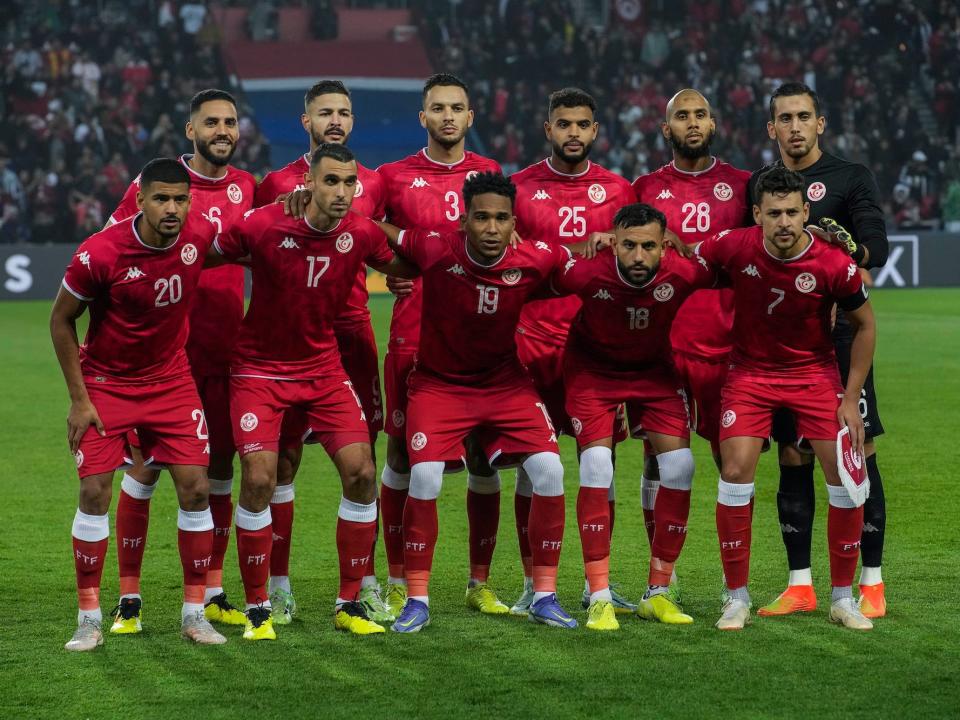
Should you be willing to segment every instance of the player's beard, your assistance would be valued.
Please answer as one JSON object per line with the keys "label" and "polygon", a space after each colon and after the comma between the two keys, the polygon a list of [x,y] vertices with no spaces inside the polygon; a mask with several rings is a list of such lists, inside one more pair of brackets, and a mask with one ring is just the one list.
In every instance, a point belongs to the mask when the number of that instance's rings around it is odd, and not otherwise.
{"label": "player's beard", "polygon": [[704,134],[704,140],[698,147],[692,147],[678,139],[675,135],[671,134],[670,140],[674,153],[687,160],[697,160],[710,155],[710,147],[714,138],[714,133]]}
{"label": "player's beard", "polygon": [[454,147],[463,141],[466,133],[466,129],[463,129],[457,136],[444,136],[441,131],[442,127],[436,130],[428,129],[431,138],[442,147],[448,149]]}
{"label": "player's beard", "polygon": [[576,165],[586,160],[590,153],[592,148],[593,142],[586,142],[582,143],[582,151],[576,155],[566,152],[562,144],[552,141],[551,144],[554,155],[564,162],[570,165]]}
{"label": "player's beard", "polygon": [[323,134],[311,130],[311,138],[315,147],[325,143],[338,144],[346,145],[350,134],[345,133],[341,136],[328,138]]}
{"label": "player's beard", "polygon": [[229,153],[223,157],[215,155],[209,146],[213,143],[223,138],[218,137],[209,142],[196,138],[195,141],[196,151],[206,160],[213,165],[220,167],[228,165],[236,150],[236,143],[232,144]]}
{"label": "player's beard", "polygon": [[638,279],[635,274],[630,272],[630,268],[626,266],[618,259],[617,261],[621,275],[629,282],[637,286],[642,286],[650,282],[658,271],[660,266],[659,262],[651,268],[641,265],[632,266],[638,269],[642,269],[646,272]]}
{"label": "player's beard", "polygon": [[183,226],[183,220],[174,216],[173,217],[178,221],[174,230],[166,229],[162,223],[162,221],[170,218],[166,217],[162,218],[155,226],[144,213],[144,216],[148,223],[157,235],[162,238],[167,245],[168,243],[179,235]]}

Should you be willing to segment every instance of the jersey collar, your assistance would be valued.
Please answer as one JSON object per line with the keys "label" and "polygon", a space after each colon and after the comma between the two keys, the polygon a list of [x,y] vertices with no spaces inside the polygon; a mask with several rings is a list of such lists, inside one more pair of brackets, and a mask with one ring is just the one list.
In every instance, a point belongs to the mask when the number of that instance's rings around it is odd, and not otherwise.
{"label": "jersey collar", "polygon": [[473,259],[469,252],[468,241],[466,233],[462,233],[463,237],[465,254],[467,258],[471,263],[479,268],[486,269],[491,269],[499,265],[506,256],[510,245],[508,244],[504,249],[499,258],[493,263],[488,265],[482,264]]}
{"label": "jersey collar", "polygon": [[611,253],[615,269],[619,278],[624,285],[634,290],[644,290],[651,286],[657,278],[659,271],[652,276],[647,282],[639,286],[628,281],[622,274],[615,254]]}
{"label": "jersey collar", "polygon": [[444,163],[430,158],[427,152],[427,148],[425,147],[421,149],[420,153],[424,159],[433,164],[442,167],[449,169],[453,168],[464,162],[467,156],[465,150],[463,157],[459,160],[453,163]]}
{"label": "jersey collar", "polygon": [[561,172],[553,167],[550,161],[550,158],[546,158],[543,162],[546,167],[552,172],[560,177],[569,178],[575,178],[584,176],[589,173],[592,167],[592,162],[588,160],[585,170],[575,174],[570,174]]}
{"label": "jersey collar", "polygon": [[344,220],[342,217],[333,227],[326,231],[321,230],[313,226],[310,223],[305,214],[302,218],[303,221],[307,226],[309,228],[316,233],[325,235],[330,234],[336,231],[340,227]]}
{"label": "jersey collar", "polygon": [[216,178],[206,176],[196,171],[188,165],[188,161],[195,155],[191,154],[185,154],[180,156],[180,162],[187,170],[191,174],[196,177],[213,183],[217,183],[225,181],[228,177],[228,173],[223,176],[224,177]]}
{"label": "jersey collar", "polygon": [[711,156],[712,162],[708,167],[700,171],[687,171],[680,169],[675,165],[675,161],[670,161],[670,167],[676,172],[682,175],[693,176],[699,176],[708,173],[716,167],[718,161],[715,156]]}
{"label": "jersey collar", "polygon": [[132,218],[131,225],[131,229],[134,236],[140,245],[149,250],[156,252],[164,252],[169,250],[176,246],[180,238],[179,234],[168,246],[160,247],[151,246],[145,243],[140,236],[137,227],[137,222],[144,212],[140,211]]}
{"label": "jersey collar", "polygon": [[768,256],[775,261],[784,264],[789,264],[799,260],[805,256],[811,249],[816,241],[816,237],[808,231],[804,230],[804,233],[810,237],[811,241],[805,249],[798,255],[792,258],[784,259],[779,258],[772,254],[767,247],[764,239],[762,239],[763,247]]}

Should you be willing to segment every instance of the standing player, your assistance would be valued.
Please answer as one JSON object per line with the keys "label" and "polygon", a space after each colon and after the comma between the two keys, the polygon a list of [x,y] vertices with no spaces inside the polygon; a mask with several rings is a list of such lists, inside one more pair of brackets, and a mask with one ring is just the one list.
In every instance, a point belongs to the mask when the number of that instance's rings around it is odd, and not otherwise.
{"label": "standing player", "polygon": [[664,250],[665,215],[649,205],[637,203],[623,208],[615,215],[613,248],[601,250],[594,258],[571,265],[553,285],[557,291],[577,294],[583,305],[571,327],[563,364],[567,413],[571,419],[580,454],[580,488],[576,509],[590,594],[587,628],[599,630],[619,630],[608,582],[610,546],[608,492],[613,479],[614,420],[620,404],[630,401],[656,456],[663,488],[657,501],[648,586],[638,608],[642,617],[670,624],[687,624],[693,622],[668,595],[672,571],[686,537],[694,464],[689,445],[689,411],[685,391],[673,368],[670,344],[671,326],[684,301],[697,290],[714,286],[717,276],[703,263]]}
{"label": "standing player", "polygon": [[364,262],[384,272],[397,272],[406,265],[394,257],[378,227],[372,221],[349,211],[358,178],[354,156],[345,146],[324,143],[313,153],[307,185],[312,197],[301,219],[287,217],[281,204],[272,204],[252,212],[214,244],[215,252],[234,262],[249,256],[253,277],[253,294],[236,346],[231,372],[230,401],[235,443],[242,460],[242,483],[236,518],[238,555],[247,604],[246,640],[276,639],[266,586],[273,544],[270,502],[275,488],[280,429],[285,412],[292,407],[302,407],[307,419],[307,434],[315,433],[339,472],[344,492],[339,507],[336,540],[340,566],[340,586],[334,612],[335,628],[363,635],[385,631],[370,619],[356,601],[375,537],[377,512],[375,472],[368,429],[361,404],[342,367],[333,329],[334,320],[341,315]]}
{"label": "standing player", "polygon": [[514,228],[513,203],[517,189],[499,173],[481,173],[465,181],[463,188],[464,210],[458,234],[385,227],[399,254],[420,267],[423,302],[421,349],[410,377],[407,421],[411,479],[404,511],[404,558],[409,597],[392,630],[405,633],[417,632],[429,623],[428,584],[438,532],[436,503],[445,467],[462,464],[465,438],[473,432],[489,463],[504,467],[522,464],[535,488],[529,522],[532,549],[535,599],[528,614],[532,621],[570,629],[577,625],[556,600],[556,579],[564,525],[563,471],[551,419],[518,358],[514,336],[522,306],[530,296],[573,260],[567,251],[541,243],[521,243],[516,249],[508,247]]}
{"label": "standing player", "polygon": [[[222,569],[229,537],[232,513],[233,444],[230,425],[228,393],[230,355],[243,315],[244,269],[232,265],[204,271],[198,286],[196,300],[190,308],[187,355],[209,428],[210,456],[210,508],[214,525],[214,541],[204,600],[207,619],[228,624],[244,624],[245,616],[228,602],[222,584]],[[192,212],[208,219],[221,232],[230,228],[252,207],[256,182],[252,175],[229,165],[240,135],[235,100],[226,91],[211,89],[198,92],[191,100],[185,136],[194,143],[194,154],[179,158],[191,178]],[[121,599],[112,632],[134,632],[139,627],[141,566],[146,542],[150,503],[160,471],[139,464],[124,475],[117,507],[117,528]],[[136,197],[140,189],[139,180],[133,181],[110,220],[116,223],[137,213]]]}
{"label": "standing player", "polygon": [[[750,174],[718,160],[709,151],[717,129],[709,102],[695,89],[683,89],[669,100],[661,130],[673,149],[673,162],[639,178],[633,184],[637,201],[655,206],[666,216],[667,228],[687,244],[692,245],[722,231],[742,226],[747,212],[747,186]],[[679,378],[690,395],[695,409],[697,433],[709,442],[719,468],[720,392],[726,375],[728,358],[732,345],[733,297],[731,289],[705,289],[695,293],[681,307],[671,332],[674,362]],[[652,546],[655,529],[654,508],[660,481],[656,460],[648,454],[641,480],[641,502],[648,539]],[[679,590],[675,575],[671,582],[673,599],[679,602]]]}
{"label": "standing player", "polygon": [[[888,255],[888,243],[876,180],[867,168],[822,151],[818,141],[826,126],[815,91],[800,83],[786,83],[771,95],[768,135],[778,143],[781,160],[774,164],[799,172],[805,180],[805,198],[810,202],[810,222],[817,224],[829,217],[853,235],[848,250],[859,268],[883,267]],[[810,568],[810,553],[815,502],[812,458],[799,453],[796,426],[788,413],[779,413],[774,423],[773,436],[779,442],[780,474],[778,513],[790,570],[788,587],[778,598],[758,612],[763,615],[782,615],[815,609],[816,601]],[[865,503],[862,542],[862,567],[859,584],[861,609],[868,618],[883,617],[886,607],[881,565],[885,531],[885,501],[882,479],[878,468],[874,439],[884,432],[877,407],[872,366],[865,381],[859,403],[866,436],[866,463],[870,484],[870,496]],[[844,312],[838,312],[833,335],[841,377],[845,382],[850,371],[853,330]],[[751,179],[751,197],[757,202],[755,187],[760,170]]]}
{"label": "standing player", "polygon": [[[844,251],[804,231],[809,212],[803,176],[778,166],[759,176],[755,192],[760,204],[753,204],[754,219],[762,225],[720,234],[698,246],[700,256],[729,276],[735,295],[734,342],[729,373],[722,393],[721,438],[722,471],[718,489],[716,519],[728,596],[717,628],[737,631],[750,621],[750,598],[747,588],[749,565],[754,478],[761,449],[770,432],[774,413],[783,407],[793,413],[800,433],[810,442],[826,478],[830,504],[827,527],[832,587],[830,620],[861,631],[873,628],[852,598],[851,587],[858,559],[864,511],[841,484],[837,462],[837,435],[842,426],[849,429],[853,448],[862,453],[864,428],[859,408],[862,387],[868,373],[875,345],[874,316],[857,266]],[[845,387],[841,385],[830,329],[831,313],[836,303],[848,314],[853,330],[851,364]]]}
{"label": "standing player", "polygon": [[[178,494],[178,542],[184,578],[182,635],[200,644],[221,644],[227,641],[203,617],[203,595],[213,542],[213,524],[208,504],[207,463],[210,455],[203,410],[192,379],[185,351],[188,310],[196,297],[205,255],[214,238],[214,228],[194,213],[189,219],[191,178],[176,160],[156,159],[143,168],[136,200],[140,213],[86,239],[72,258],[53,308],[50,324],[52,339],[71,398],[67,437],[80,475],[80,499],[73,525],[73,545],[79,602],[78,629],[65,648],[72,651],[89,651],[103,644],[99,590],[109,536],[108,519],[114,471],[124,464],[127,432],[139,430],[142,451],[150,462],[168,465]],[[84,345],[78,345],[75,322],[89,306],[90,323]]]}
{"label": "standing player", "polygon": [[[381,166],[377,171],[382,179],[386,219],[399,228],[429,227],[441,231],[457,231],[464,205],[461,193],[464,181],[480,172],[501,172],[498,163],[465,150],[466,133],[473,123],[467,87],[459,78],[448,74],[432,75],[424,85],[420,123],[427,131],[427,147],[405,159]],[[389,571],[386,599],[391,610],[398,614],[406,599],[403,552],[403,512],[410,481],[410,466],[406,448],[407,380],[418,351],[422,302],[419,281],[414,282],[412,294],[396,299],[384,369],[387,408],[385,426],[388,439],[386,463],[383,470],[380,501]],[[468,451],[468,478],[467,507],[469,526],[470,578],[467,589],[467,605],[486,613],[500,614],[508,611],[487,583],[499,522],[500,476]]]}
{"label": "standing player", "polygon": [[[552,148],[551,156],[515,174],[512,179],[517,188],[516,213],[517,231],[521,238],[568,245],[585,241],[591,233],[610,230],[616,210],[633,201],[634,195],[628,181],[588,160],[599,129],[596,101],[589,94],[577,88],[565,88],[550,94],[544,133]],[[564,406],[562,359],[569,327],[580,306],[578,297],[565,297],[530,302],[521,315],[517,341],[520,360],[526,365],[557,429],[572,434]],[[514,614],[526,615],[532,600],[531,552],[526,522],[530,514],[532,487],[521,466],[518,472],[515,505],[516,526],[524,574],[524,590],[511,610]],[[637,606],[614,593],[614,603],[619,611],[632,612]],[[610,514],[614,509],[614,488],[610,487]],[[584,608],[589,605],[589,590],[585,587]]]}
{"label": "standing player", "polygon": [[[305,95],[301,122],[309,137],[310,151],[283,168],[266,175],[257,189],[254,205],[258,207],[272,203],[291,192],[303,188],[310,168],[309,159],[321,143],[346,144],[353,129],[354,119],[349,91],[340,81],[324,80],[312,86]],[[294,514],[294,478],[301,459],[306,418],[302,411],[294,409],[286,414],[282,428],[277,471],[277,484],[271,502],[274,542],[271,558],[269,589],[275,623],[289,624],[296,607],[289,580],[289,560]],[[384,426],[376,342],[370,319],[366,281],[366,268],[362,265],[344,311],[333,325],[343,366],[361,401],[370,432],[371,449],[375,446],[378,431]],[[380,175],[358,163],[356,190],[351,209],[366,217],[379,220],[383,215]],[[391,622],[393,616],[383,602],[376,579],[371,554],[371,562],[361,587],[360,600],[372,620],[379,622]]]}

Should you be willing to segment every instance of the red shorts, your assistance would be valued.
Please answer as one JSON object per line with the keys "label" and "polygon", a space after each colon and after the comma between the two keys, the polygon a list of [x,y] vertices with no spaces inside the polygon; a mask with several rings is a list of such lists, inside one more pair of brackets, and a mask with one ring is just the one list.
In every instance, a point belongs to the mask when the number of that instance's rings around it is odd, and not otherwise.
{"label": "red shorts", "polygon": [[722,392],[722,410],[720,428],[720,441],[739,436],[754,437],[767,439],[770,434],[774,412],[782,407],[792,411],[795,417],[798,436],[809,440],[835,441],[840,426],[836,413],[844,391],[838,381],[825,378],[811,379],[810,384],[773,384],[730,374]]}
{"label": "red shorts", "polygon": [[555,431],[546,410],[529,377],[519,367],[516,372],[505,374],[503,379],[489,386],[472,387],[451,383],[422,372],[414,372],[409,377],[408,435],[407,446],[411,465],[423,462],[445,462],[451,470],[464,464],[464,438],[474,430],[490,464],[495,467],[505,467],[528,455],[541,452],[559,452]]}
{"label": "red shorts", "polygon": [[[383,428],[383,411],[376,340],[369,319],[365,322],[335,327],[335,331],[343,367],[353,385],[354,390],[359,398],[366,418],[371,444],[375,443],[378,432]],[[303,444],[308,424],[305,412],[299,408],[292,408],[284,413],[279,443],[281,448],[295,448]]]}
{"label": "red shorts", "polygon": [[526,368],[540,397],[541,397],[558,432],[573,436],[574,432],[566,410],[563,371],[564,348],[537,340],[518,332],[515,337],[520,361]]}
{"label": "red shorts", "polygon": [[388,351],[385,357],[384,368],[384,379],[386,394],[386,419],[384,423],[384,430],[387,435],[406,440],[408,393],[408,377],[413,369],[415,361],[415,353],[400,353]]}
{"label": "red shorts", "polygon": [[305,434],[316,438],[331,457],[342,447],[357,442],[369,443],[369,432],[360,402],[345,374],[335,372],[320,380],[281,380],[241,376],[232,376],[230,385],[233,435],[236,448],[241,457],[251,452],[262,451],[278,452],[281,425],[287,410],[293,407],[301,410],[306,418]]}
{"label": "red shorts", "polygon": [[709,441],[714,448],[718,447],[719,439],[721,407],[721,392],[726,379],[729,364],[726,360],[720,361],[706,360],[690,354],[674,351],[674,363],[679,379],[691,397],[696,419],[696,433]]}
{"label": "red shorts", "polygon": [[99,383],[92,377],[85,379],[88,394],[104,426],[106,436],[101,436],[92,425],[82,437],[76,458],[80,478],[107,472],[132,463],[127,453],[128,436],[138,432],[138,444],[148,467],[168,464],[208,466],[210,449],[204,413],[192,377],[185,376],[162,382],[133,385]]}
{"label": "red shorts", "polygon": [[611,430],[620,404],[626,402],[630,415],[632,429],[684,438],[689,438],[690,417],[686,393],[670,365],[657,365],[642,371],[602,371],[582,366],[572,356],[565,366],[565,379],[568,387],[567,409],[580,446],[611,436]]}

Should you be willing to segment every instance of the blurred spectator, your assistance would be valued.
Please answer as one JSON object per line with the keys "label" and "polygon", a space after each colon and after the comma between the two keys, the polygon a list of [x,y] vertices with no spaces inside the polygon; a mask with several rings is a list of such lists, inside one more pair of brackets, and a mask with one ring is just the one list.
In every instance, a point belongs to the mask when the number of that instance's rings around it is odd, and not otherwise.
{"label": "blurred spectator", "polygon": [[273,2],[269,0],[257,0],[253,5],[247,16],[248,31],[252,40],[257,41],[266,41],[275,40],[277,35],[277,10]]}
{"label": "blurred spectator", "polygon": [[184,31],[190,35],[197,35],[203,26],[207,15],[207,9],[204,3],[200,2],[186,2],[181,7],[179,13],[179,17],[182,23]]}

